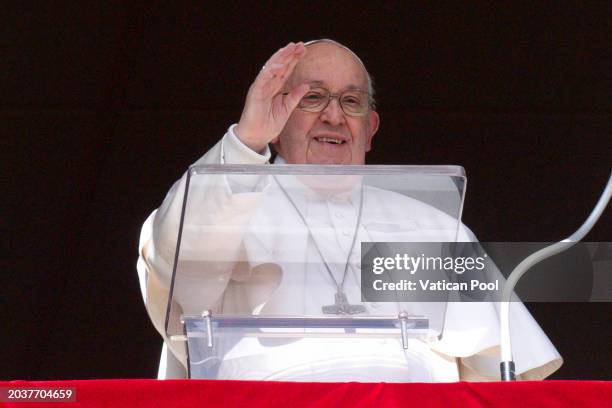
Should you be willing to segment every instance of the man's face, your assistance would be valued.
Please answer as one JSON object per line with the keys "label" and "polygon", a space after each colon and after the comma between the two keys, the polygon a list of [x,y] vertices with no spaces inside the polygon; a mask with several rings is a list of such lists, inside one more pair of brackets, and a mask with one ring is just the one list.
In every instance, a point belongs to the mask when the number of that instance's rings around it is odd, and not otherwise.
{"label": "man's face", "polygon": [[[335,97],[323,111],[317,113],[301,111],[298,107],[294,110],[279,137],[273,142],[276,149],[288,164],[365,164],[365,153],[371,149],[371,141],[378,128],[379,118],[377,112],[369,110],[365,116],[356,117],[345,115],[339,103]],[[359,62],[347,51],[336,45],[328,43],[319,43],[309,46],[306,55],[296,66],[293,73],[287,82],[287,90],[292,89],[302,83],[308,83],[312,87],[325,88],[335,95],[356,88],[367,91],[367,81],[365,71]],[[325,138],[340,140],[340,144],[325,140]]]}

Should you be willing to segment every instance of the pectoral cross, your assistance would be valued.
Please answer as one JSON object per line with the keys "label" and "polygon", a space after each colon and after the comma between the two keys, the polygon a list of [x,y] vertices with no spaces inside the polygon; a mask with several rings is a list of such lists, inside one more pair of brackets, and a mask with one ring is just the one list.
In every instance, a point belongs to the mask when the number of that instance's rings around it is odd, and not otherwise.
{"label": "pectoral cross", "polygon": [[364,305],[353,305],[349,303],[345,294],[341,292],[336,292],[335,297],[335,304],[322,306],[322,310],[324,314],[349,315],[364,313],[367,311]]}

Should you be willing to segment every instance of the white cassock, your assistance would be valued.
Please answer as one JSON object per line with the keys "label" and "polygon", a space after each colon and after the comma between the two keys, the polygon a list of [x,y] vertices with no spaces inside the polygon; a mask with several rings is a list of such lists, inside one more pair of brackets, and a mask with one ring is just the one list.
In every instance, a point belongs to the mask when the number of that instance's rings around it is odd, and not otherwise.
{"label": "white cassock", "polygon": [[[228,186],[225,194],[208,194],[206,187],[201,188],[189,199],[204,204],[192,226],[184,225],[181,257],[200,261],[192,276],[194,293],[184,292],[178,300],[184,310],[212,310],[216,312],[250,314],[319,315],[322,305],[333,303],[336,286],[326,269],[321,267],[321,255],[330,268],[336,282],[341,282],[347,257],[350,265],[343,289],[351,304],[360,303],[359,248],[351,248],[360,199],[355,190],[333,201],[291,194],[296,208],[288,204],[277,183],[271,183],[265,194]],[[323,347],[320,339],[310,338],[270,346],[254,338],[245,339],[227,351],[219,371],[219,378],[260,380],[335,381],[420,381],[495,380],[499,378],[499,331],[498,304],[487,302],[448,303],[443,319],[444,329],[442,339],[411,339],[406,351],[397,339],[326,339]],[[147,219],[141,233],[138,269],[142,292],[149,316],[165,340],[159,378],[184,377],[186,364],[184,343],[171,341],[165,336],[164,324],[185,180],[184,176],[171,189],[160,208]],[[365,187],[363,194],[363,213],[359,223],[356,242],[433,241],[454,241],[455,237],[439,225],[450,225],[443,214],[420,202],[383,190]],[[562,365],[562,358],[521,302],[511,304],[511,331],[516,372],[521,379],[543,379]],[[232,126],[223,139],[195,164],[262,164],[268,161],[269,153],[260,156],[242,144],[233,133]],[[404,310],[418,315],[419,304],[389,303],[367,303],[367,314],[393,316]],[[262,234],[263,228],[253,228],[271,223],[296,232],[288,240],[286,234]],[[461,230],[460,241],[475,240],[468,228]],[[197,225],[220,225],[219,230],[208,228],[204,234]],[[285,190],[292,191],[290,180],[283,178]],[[256,211],[257,208],[274,208],[272,220],[269,211]],[[303,220],[295,213],[301,212],[311,232],[304,228]],[[234,259],[232,263],[222,263],[218,259]],[[320,254],[312,242],[313,236],[317,242]]]}

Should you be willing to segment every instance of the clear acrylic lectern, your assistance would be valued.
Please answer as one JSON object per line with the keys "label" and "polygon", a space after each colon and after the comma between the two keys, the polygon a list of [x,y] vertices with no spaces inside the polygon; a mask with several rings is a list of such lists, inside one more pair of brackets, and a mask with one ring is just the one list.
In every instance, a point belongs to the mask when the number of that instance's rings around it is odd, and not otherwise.
{"label": "clear acrylic lectern", "polygon": [[423,344],[443,335],[446,302],[365,301],[362,288],[362,244],[372,242],[453,242],[459,239],[461,214],[466,182],[463,168],[456,166],[211,165],[190,167],[186,179],[181,217],[177,222],[178,235],[166,321],[167,338],[186,342],[190,378],[316,381],[424,381]]}

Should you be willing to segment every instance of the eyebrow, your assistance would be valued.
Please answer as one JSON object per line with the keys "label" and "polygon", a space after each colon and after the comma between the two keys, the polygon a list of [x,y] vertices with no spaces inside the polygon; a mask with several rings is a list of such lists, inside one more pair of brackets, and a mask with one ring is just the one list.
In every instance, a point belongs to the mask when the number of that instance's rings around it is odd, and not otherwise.
{"label": "eyebrow", "polygon": [[[306,81],[306,83],[312,86],[315,85],[315,86],[326,87],[326,83],[324,81],[318,80],[309,80],[311,81]],[[356,90],[366,92],[368,92],[361,87],[351,84],[345,88],[343,92],[346,91],[351,91]]]}

